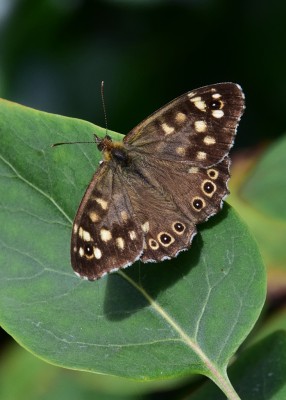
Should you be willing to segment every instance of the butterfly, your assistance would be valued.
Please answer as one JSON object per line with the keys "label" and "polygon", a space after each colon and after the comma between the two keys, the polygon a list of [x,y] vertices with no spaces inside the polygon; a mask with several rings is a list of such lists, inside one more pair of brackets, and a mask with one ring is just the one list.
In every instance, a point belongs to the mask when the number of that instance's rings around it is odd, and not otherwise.
{"label": "butterfly", "polygon": [[230,163],[229,152],[234,142],[237,126],[244,109],[244,95],[239,85],[232,83],[219,83],[197,89],[180,96],[163,107],[141,122],[124,137],[123,141],[114,141],[107,135],[102,138],[95,136],[97,147],[102,152],[103,158],[88,187],[79,206],[73,225],[71,243],[71,261],[73,269],[78,276],[90,280],[96,280],[108,273],[129,266],[137,260],[144,262],[158,262],[175,257],[183,250],[188,249],[196,232],[196,225],[205,221],[220,210],[224,199],[229,193],[227,185],[230,176],[229,169]]}

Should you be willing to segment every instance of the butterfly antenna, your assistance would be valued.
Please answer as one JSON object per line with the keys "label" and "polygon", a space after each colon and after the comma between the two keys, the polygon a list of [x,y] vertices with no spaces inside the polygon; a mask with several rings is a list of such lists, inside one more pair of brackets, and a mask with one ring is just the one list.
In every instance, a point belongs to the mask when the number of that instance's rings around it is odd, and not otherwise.
{"label": "butterfly antenna", "polygon": [[108,130],[107,125],[108,127],[107,120],[107,116],[105,103],[104,98],[104,81],[102,81],[101,84],[101,97],[103,109],[105,122],[105,126],[106,132],[105,136],[109,136],[107,134]]}
{"label": "butterfly antenna", "polygon": [[[94,143],[98,144],[100,141],[100,139],[96,136],[98,135],[94,135],[94,141],[83,141],[65,142],[60,142],[52,144],[51,147],[54,147],[62,145],[71,144],[79,144]],[[108,136],[107,131],[108,133],[107,122],[107,116],[104,98],[104,81],[102,81],[101,84],[101,97],[104,115],[105,123],[105,127],[106,131],[105,136]]]}
{"label": "butterfly antenna", "polygon": [[62,145],[73,144],[82,144],[93,143],[94,145],[95,141],[76,141],[74,142],[60,142],[52,144],[51,147],[54,147]]}

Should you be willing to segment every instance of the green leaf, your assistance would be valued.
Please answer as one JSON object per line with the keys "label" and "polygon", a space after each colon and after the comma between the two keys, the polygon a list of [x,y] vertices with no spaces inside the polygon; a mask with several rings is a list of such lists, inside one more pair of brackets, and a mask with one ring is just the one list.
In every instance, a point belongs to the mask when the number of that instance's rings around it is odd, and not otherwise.
{"label": "green leaf", "polygon": [[284,330],[286,333],[286,308],[285,306],[281,310],[280,306],[276,312],[277,313],[271,313],[271,316],[265,320],[263,324],[259,327],[259,329],[251,338],[251,343],[255,343],[265,337],[268,336],[273,333],[280,330]]}
{"label": "green leaf", "polygon": [[61,141],[91,140],[93,132],[103,136],[105,131],[87,122],[44,113],[4,101],[0,105],[1,193],[0,220],[3,228],[0,233],[0,323],[20,344],[43,359],[61,366],[142,380],[161,379],[195,373],[207,375],[233,400],[237,397],[227,378],[226,369],[229,360],[252,328],[259,315],[265,299],[266,280],[264,268],[256,245],[244,224],[227,204],[220,214],[201,226],[190,251],[180,254],[176,259],[157,264],[137,264],[119,273],[112,274],[96,282],[79,280],[71,269],[69,252],[72,217],[101,156],[94,145],[86,144],[50,148],[50,144]]}
{"label": "green leaf", "polygon": [[[269,336],[258,343],[252,346],[243,352],[240,357],[230,368],[229,374],[236,387],[239,394],[243,400],[255,400],[259,399],[270,400],[285,400],[286,396],[286,383],[285,379],[286,369],[286,331],[278,331]],[[225,398],[212,383],[208,383],[194,394],[190,396],[190,400],[203,400],[207,399],[218,400],[224,400]]]}
{"label": "green leaf", "polygon": [[[231,195],[229,199],[231,204],[239,211],[240,215],[244,218],[259,244],[260,249],[267,266],[276,269],[276,274],[279,273],[278,277],[271,277],[277,287],[280,283],[280,287],[284,280],[284,288],[286,283],[285,278],[286,254],[285,240],[286,234],[286,187],[285,182],[286,160],[286,136],[271,145],[261,156],[258,162],[254,163],[250,171],[246,174],[238,179],[241,170],[244,170],[244,165],[249,160],[240,160],[234,168],[233,174],[237,181],[240,180],[239,185],[231,186]],[[279,271],[284,272],[284,277]]]}
{"label": "green leaf", "polygon": [[257,210],[264,214],[266,214],[273,218],[286,221],[286,188],[285,181],[286,159],[286,135],[271,145],[259,161],[249,177],[242,187],[240,192],[245,201],[256,205]]}

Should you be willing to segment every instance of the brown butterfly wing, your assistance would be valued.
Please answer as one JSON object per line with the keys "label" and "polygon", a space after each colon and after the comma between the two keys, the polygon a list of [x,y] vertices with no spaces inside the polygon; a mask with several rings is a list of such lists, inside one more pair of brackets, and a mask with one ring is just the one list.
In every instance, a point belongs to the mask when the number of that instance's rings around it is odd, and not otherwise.
{"label": "brown butterfly wing", "polygon": [[233,144],[237,126],[244,109],[244,96],[240,87],[232,83],[221,83],[204,87],[190,92],[174,100],[153,114],[138,125],[123,139],[130,152],[135,148],[136,152],[149,157],[155,157],[169,161],[178,161],[207,167],[218,163],[227,155]]}
{"label": "brown butterfly wing", "polygon": [[139,257],[142,252],[143,246],[143,233],[134,216],[134,212],[127,193],[122,185],[122,179],[116,172],[111,169],[109,163],[103,162],[94,176],[83,198],[76,215],[73,226],[73,231],[71,243],[71,261],[74,271],[82,277],[92,280],[97,279],[109,272],[125,267],[131,264]]}
{"label": "brown butterfly wing", "polygon": [[229,165],[230,161],[228,157],[215,166],[206,169],[201,167],[191,167],[186,164],[172,162],[163,160],[145,159],[137,159],[136,166],[126,182],[128,194],[130,198],[134,214],[139,222],[144,236],[144,245],[143,252],[140,258],[143,262],[158,261],[174,257],[181,251],[189,248],[193,237],[196,232],[196,224],[204,221],[218,212],[222,205],[222,201],[228,193],[227,184],[229,177]]}
{"label": "brown butterfly wing", "polygon": [[83,198],[74,222],[71,246],[71,259],[74,270],[81,276],[91,279],[98,279],[106,273],[125,267],[140,258],[143,262],[158,261],[176,256],[180,251],[188,248],[196,231],[196,224],[206,220],[220,210],[224,197],[228,194],[227,183],[229,176],[229,151],[233,143],[237,125],[244,109],[244,96],[238,85],[231,83],[222,83],[201,88],[180,97],[154,113],[135,128],[124,138],[123,145],[111,144],[107,138],[110,153],[93,178]]}

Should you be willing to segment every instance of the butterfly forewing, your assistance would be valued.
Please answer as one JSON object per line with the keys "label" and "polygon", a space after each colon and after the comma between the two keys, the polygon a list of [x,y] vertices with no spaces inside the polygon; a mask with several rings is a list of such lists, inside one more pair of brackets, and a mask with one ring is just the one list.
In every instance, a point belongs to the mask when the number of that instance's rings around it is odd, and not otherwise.
{"label": "butterfly forewing", "polygon": [[118,177],[116,173],[110,169],[108,163],[103,163],[93,178],[84,196],[76,216],[73,226],[73,231],[71,243],[71,259],[72,265],[76,273],[91,280],[97,279],[107,273],[127,266],[134,262],[142,252],[143,244],[143,234],[133,217],[133,209],[129,199],[128,194],[121,182],[121,177]]}
{"label": "butterfly forewing", "polygon": [[222,83],[201,88],[187,93],[174,100],[153,114],[137,126],[124,138],[124,142],[130,146],[130,152],[133,148],[138,152],[170,161],[176,161],[187,162],[194,165],[208,166],[213,165],[222,160],[232,147],[238,122],[244,109],[244,97],[239,86],[232,83]]}
{"label": "butterfly forewing", "polygon": [[174,100],[147,118],[130,132],[121,143],[117,142],[113,143],[107,135],[104,139],[97,139],[98,148],[103,151],[104,161],[95,174],[83,198],[74,221],[71,246],[71,257],[72,265],[76,273],[91,280],[98,279],[106,273],[125,267],[140,258],[143,262],[163,260],[174,257],[181,251],[189,248],[198,223],[205,221],[218,212],[228,191],[227,184],[229,177],[229,152],[234,140],[236,129],[244,108],[244,96],[239,86],[232,83],[221,83],[197,89]]}

